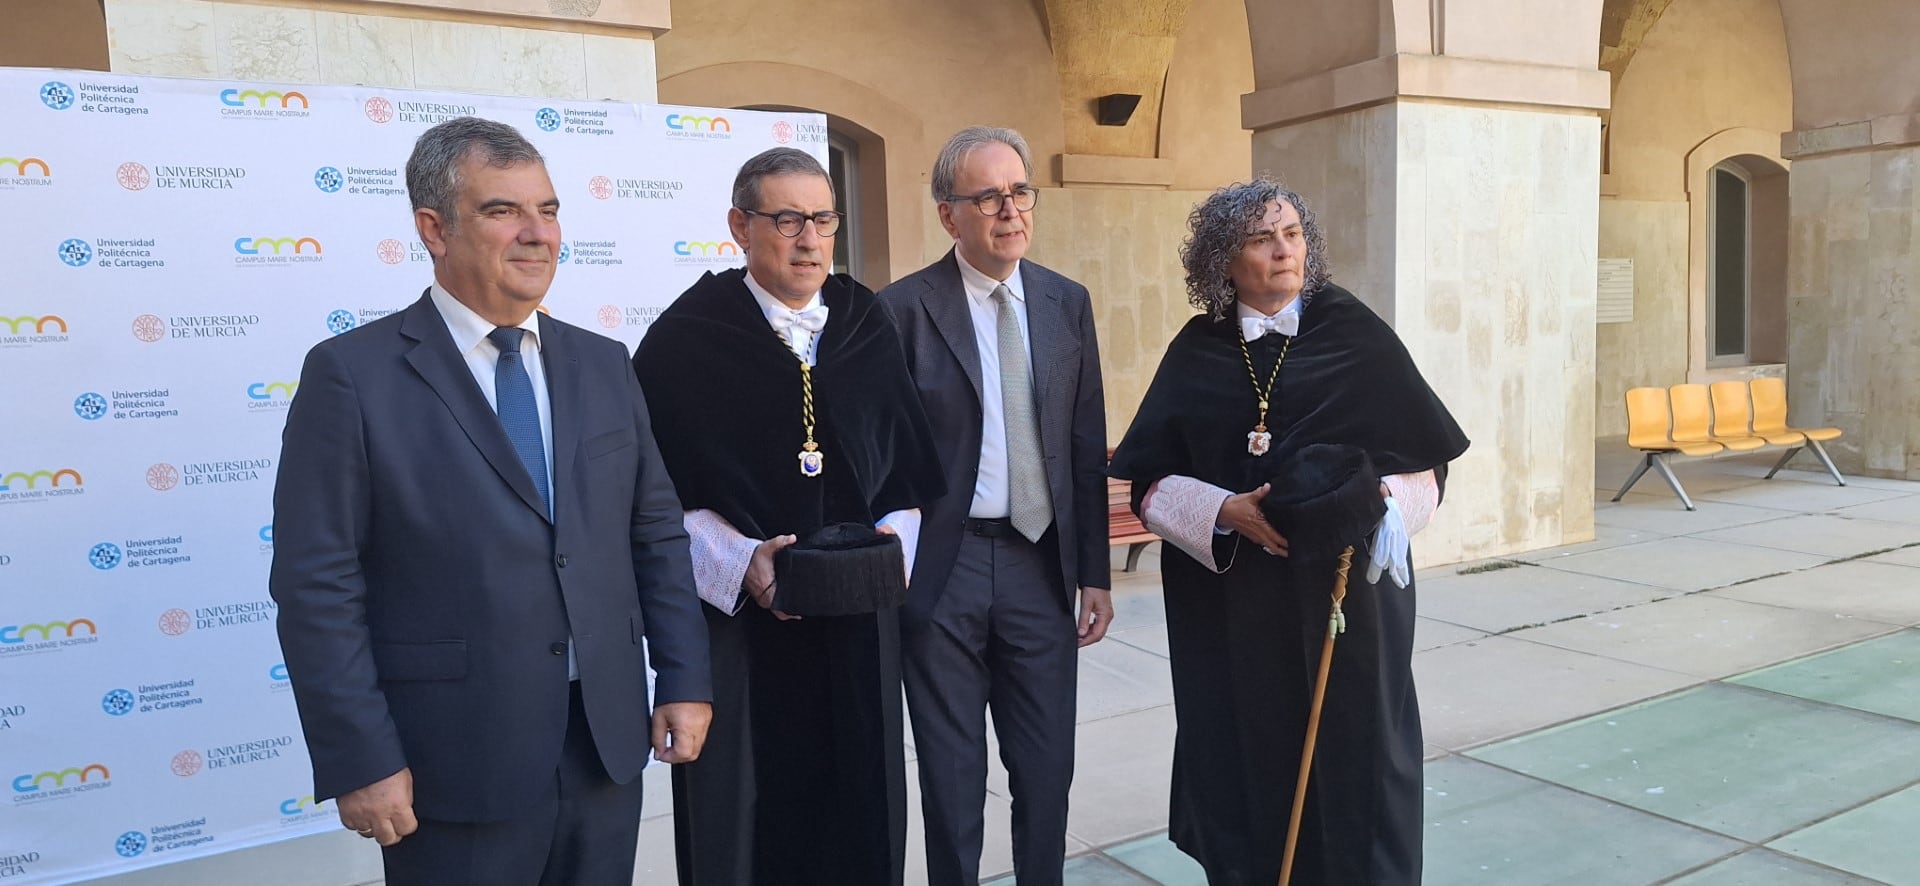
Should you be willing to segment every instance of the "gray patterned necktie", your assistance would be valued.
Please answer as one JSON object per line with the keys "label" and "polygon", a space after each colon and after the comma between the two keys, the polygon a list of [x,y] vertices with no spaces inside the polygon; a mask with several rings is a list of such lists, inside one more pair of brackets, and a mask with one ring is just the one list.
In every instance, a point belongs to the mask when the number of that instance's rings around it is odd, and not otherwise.
{"label": "gray patterned necktie", "polygon": [[1036,404],[1026,346],[1023,341],[1011,294],[1005,284],[996,287],[991,296],[996,305],[999,366],[1005,424],[1011,525],[1024,537],[1036,543],[1053,521],[1053,506],[1043,465]]}

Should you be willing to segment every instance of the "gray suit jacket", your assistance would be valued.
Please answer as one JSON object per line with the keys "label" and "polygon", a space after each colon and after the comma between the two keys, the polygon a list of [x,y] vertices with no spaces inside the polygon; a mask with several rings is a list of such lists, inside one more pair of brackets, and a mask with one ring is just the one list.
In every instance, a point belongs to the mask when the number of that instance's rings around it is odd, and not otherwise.
{"label": "gray suit jacket", "polygon": [[[1070,595],[1080,587],[1111,587],[1106,530],[1106,432],[1102,380],[1089,294],[1086,288],[1029,260],[1019,264],[1026,298],[1029,341],[1045,470],[1055,509],[1064,591]],[[932,428],[948,492],[925,511],[908,604],[929,606],[943,592],[954,563],[975,488],[981,444],[981,362],[957,260],[951,251],[939,261],[886,287],[878,296],[892,314],[907,352],[908,364]]]}

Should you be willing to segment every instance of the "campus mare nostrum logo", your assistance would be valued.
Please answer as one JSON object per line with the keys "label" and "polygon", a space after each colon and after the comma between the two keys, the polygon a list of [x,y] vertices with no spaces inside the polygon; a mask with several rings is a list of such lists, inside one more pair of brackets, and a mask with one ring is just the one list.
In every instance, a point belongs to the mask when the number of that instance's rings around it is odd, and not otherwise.
{"label": "campus mare nostrum logo", "polygon": [[74,616],[63,619],[0,625],[0,656],[43,651],[98,642],[98,624],[91,618]]}
{"label": "campus mare nostrum logo", "polygon": [[725,239],[716,241],[684,240],[674,241],[671,248],[675,264],[709,264],[736,265],[740,262],[742,254],[737,244]]}
{"label": "campus mare nostrum logo", "polygon": [[254,237],[242,236],[232,241],[236,265],[244,267],[285,267],[297,264],[312,264],[324,261],[324,248],[319,240],[310,236]]}
{"label": "campus mare nostrum logo", "polygon": [[10,156],[0,152],[0,189],[26,188],[51,186],[54,181],[52,167],[45,158],[21,152],[19,156]]}
{"label": "campus mare nostrum logo", "polygon": [[56,498],[82,495],[86,491],[83,477],[77,470],[68,467],[21,470],[8,470],[0,467],[0,505],[27,502],[41,502]]}
{"label": "campus mare nostrum logo", "polygon": [[65,319],[59,315],[44,314],[38,315],[0,316],[0,347],[27,347],[37,345],[66,343],[69,339],[70,327]]}
{"label": "campus mare nostrum logo", "polygon": [[311,116],[311,101],[299,91],[243,86],[222,88],[218,93],[219,110],[221,117],[229,119],[258,119],[303,118]]}
{"label": "campus mare nostrum logo", "polygon": [[19,804],[64,799],[86,793],[108,789],[112,786],[111,773],[107,765],[97,762],[84,762],[71,765],[32,768],[12,776],[8,782],[14,803]]}
{"label": "campus mare nostrum logo", "polygon": [[727,117],[676,112],[669,112],[662,118],[668,138],[698,140],[725,140],[733,138],[732,125]]}

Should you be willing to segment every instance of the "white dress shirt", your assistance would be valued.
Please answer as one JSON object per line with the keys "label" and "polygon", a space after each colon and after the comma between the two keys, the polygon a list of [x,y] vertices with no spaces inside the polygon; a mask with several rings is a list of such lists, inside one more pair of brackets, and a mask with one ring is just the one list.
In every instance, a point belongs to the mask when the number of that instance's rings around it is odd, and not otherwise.
{"label": "white dress shirt", "polygon": [[1022,341],[1028,352],[1031,367],[1031,344],[1023,284],[1018,263],[1006,281],[996,280],[970,265],[956,249],[955,256],[967,298],[980,359],[981,379],[981,444],[977,478],[969,513],[973,518],[996,519],[1009,517],[1011,507],[1004,404],[1001,382],[997,307],[991,296],[996,287],[1004,284],[1012,294],[1011,304],[1020,327]]}
{"label": "white dress shirt", "polygon": [[[456,349],[468,367],[489,406],[497,412],[496,384],[497,365],[501,351],[487,336],[497,327],[457,300],[436,281],[430,288],[430,298],[446,324]],[[557,495],[553,482],[553,442],[551,400],[545,377],[536,310],[517,326],[525,331],[521,344],[522,363],[530,379],[537,407],[547,474],[547,489]],[[572,640],[568,638],[568,668],[570,681],[579,678]]]}
{"label": "white dress shirt", "polygon": [[[457,300],[436,281],[430,288],[430,298],[447,325],[455,346],[471,372],[489,406],[497,412],[495,375],[501,350],[487,337],[497,327]],[[553,446],[551,401],[545,377],[536,310],[517,327],[526,330],[521,342],[522,363],[531,381],[538,413],[546,462],[548,490],[553,490]]]}
{"label": "white dress shirt", "polygon": [[[824,305],[818,292],[813,294],[805,306],[797,310],[790,308],[761,286],[750,271],[743,278],[746,285],[755,298],[770,325],[774,324],[776,315],[795,315],[817,312],[823,325],[829,309]],[[798,324],[789,327],[786,335],[792,348],[810,367],[817,365],[817,345],[818,335]]]}

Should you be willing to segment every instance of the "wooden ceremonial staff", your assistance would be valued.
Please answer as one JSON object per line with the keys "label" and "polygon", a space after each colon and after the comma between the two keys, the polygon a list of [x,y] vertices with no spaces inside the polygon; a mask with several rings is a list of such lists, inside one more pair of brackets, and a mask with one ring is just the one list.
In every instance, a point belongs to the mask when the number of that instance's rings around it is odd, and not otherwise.
{"label": "wooden ceremonial staff", "polygon": [[1328,628],[1319,663],[1295,793],[1286,837],[1282,869],[1279,880],[1280,886],[1288,886],[1292,869],[1330,668],[1337,635],[1345,631],[1345,623],[1342,602],[1346,594],[1353,547],[1349,546],[1341,553],[1334,584]]}

